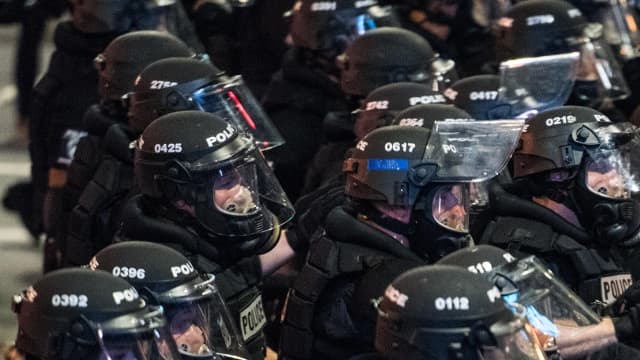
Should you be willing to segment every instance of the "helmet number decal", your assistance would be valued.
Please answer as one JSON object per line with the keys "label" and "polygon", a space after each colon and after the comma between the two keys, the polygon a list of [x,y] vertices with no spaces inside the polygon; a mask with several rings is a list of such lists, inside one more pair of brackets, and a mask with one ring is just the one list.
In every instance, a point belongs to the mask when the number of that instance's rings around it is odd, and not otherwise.
{"label": "helmet number decal", "polygon": [[416,144],[414,143],[402,142],[387,142],[384,146],[384,150],[387,152],[413,152],[416,146]]}
{"label": "helmet number decal", "polygon": [[179,153],[183,152],[182,143],[170,143],[168,144],[155,144],[154,148],[154,152],[157,153]]}
{"label": "helmet number decal", "polygon": [[498,91],[474,91],[469,94],[469,99],[473,101],[484,100],[493,100],[497,99],[498,93]]}
{"label": "helmet number decal", "polygon": [[444,297],[439,297],[435,299],[435,306],[436,310],[440,311],[451,310],[469,310],[469,299],[466,297],[450,297],[442,298]]}
{"label": "helmet number decal", "polygon": [[477,264],[468,266],[468,271],[469,271],[476,274],[482,274],[490,272],[493,268],[491,262],[488,261],[478,262]]}
{"label": "helmet number decal", "polygon": [[555,125],[571,124],[576,122],[576,117],[572,115],[565,115],[563,116],[558,116],[551,118],[547,118],[545,121],[545,125],[548,127],[557,126]]}
{"label": "helmet number decal", "polygon": [[88,298],[86,295],[68,294],[54,294],[51,299],[52,306],[57,307],[71,307],[86,308],[88,305]]}
{"label": "helmet number decal", "polygon": [[424,119],[422,118],[404,118],[399,121],[398,125],[400,126],[404,126],[421,127],[424,125]]}
{"label": "helmet number decal", "polygon": [[176,82],[165,81],[157,80],[151,80],[149,89],[156,90],[158,90],[173,87],[178,85],[178,83]]}
{"label": "helmet number decal", "polygon": [[117,277],[121,277],[127,279],[143,279],[146,277],[146,273],[145,269],[139,268],[129,267],[123,266],[119,267],[117,266],[112,269],[112,274]]}

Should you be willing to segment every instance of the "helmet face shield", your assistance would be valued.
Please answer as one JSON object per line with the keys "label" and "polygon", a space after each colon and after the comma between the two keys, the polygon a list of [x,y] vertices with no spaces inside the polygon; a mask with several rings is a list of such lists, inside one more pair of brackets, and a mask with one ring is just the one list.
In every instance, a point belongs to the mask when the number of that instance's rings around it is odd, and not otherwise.
{"label": "helmet face shield", "polygon": [[260,149],[265,150],[273,148],[283,144],[284,140],[278,131],[248,88],[240,76],[236,76],[229,79],[206,86],[196,91],[190,96],[200,110],[217,115],[230,122],[243,131],[253,137],[256,144]]}
{"label": "helmet face shield", "polygon": [[558,335],[558,326],[571,327],[577,327],[597,324],[601,319],[572,291],[535,257],[531,256],[521,260],[496,267],[488,276],[502,292],[504,301],[511,304],[520,304],[526,308],[526,315],[529,322],[535,328],[538,333],[553,337]]}
{"label": "helmet face shield", "polygon": [[[576,76],[575,96],[589,100],[603,100],[601,99],[615,100],[622,99],[628,96],[630,92],[621,69],[609,46],[601,39],[596,40],[586,38],[579,41],[578,49],[580,53],[580,58],[578,70]],[[584,86],[591,83],[590,87]]]}
{"label": "helmet face shield", "polygon": [[458,184],[454,185],[442,185],[437,188],[434,195],[432,205],[432,211],[433,219],[440,225],[447,229],[463,233],[468,233],[469,217],[469,197],[468,184]]}
{"label": "helmet face shield", "polygon": [[571,94],[575,81],[579,66],[580,52],[573,52],[564,54],[509,60],[500,64],[500,87],[498,104],[505,104],[509,107],[507,116],[526,118],[528,114],[540,112],[553,107],[564,105]]}
{"label": "helmet face shield", "polygon": [[640,181],[639,164],[637,158],[637,154],[640,149],[640,138],[634,128],[629,124],[615,124],[597,128],[593,133],[600,143],[596,146],[587,146],[586,150],[589,156],[585,160],[584,168],[585,172],[584,181],[587,189],[597,195],[607,199],[615,199],[622,200],[631,198],[640,191]]}
{"label": "helmet face shield", "polygon": [[241,159],[236,159],[223,164],[209,164],[204,160],[196,162],[194,178],[198,192],[195,201],[195,216],[204,226],[217,235],[228,237],[258,235],[275,229],[291,220],[294,213],[294,209],[272,171],[259,151],[254,149],[245,153]]}
{"label": "helmet face shield", "polygon": [[497,120],[495,121],[436,121],[427,145],[423,161],[429,164],[434,164],[437,168],[435,176],[431,181],[444,182],[477,182],[489,179],[499,174],[506,165],[516,147],[524,124],[524,120]]}
{"label": "helmet face shield", "polygon": [[228,310],[221,296],[213,282],[213,275],[209,275],[207,279],[198,278],[194,282],[180,286],[160,295],[160,300],[165,308],[169,331],[175,342],[182,358],[192,358],[215,359],[217,354],[231,355],[240,358],[248,358],[248,354],[235,328]]}
{"label": "helmet face shield", "polygon": [[547,358],[536,340],[536,337],[528,323],[522,319],[524,311],[520,306],[520,313],[514,310],[519,317],[511,321],[501,321],[491,325],[490,331],[495,340],[495,345],[483,345],[481,349],[482,355],[482,359],[489,360],[504,360],[508,359],[523,360],[542,360]]}
{"label": "helmet face shield", "polygon": [[176,348],[175,343],[166,326],[167,325],[162,308],[156,308],[151,311],[145,310],[141,313],[121,316],[103,323],[91,324],[98,338],[98,342],[101,352],[99,359],[146,360],[158,359],[169,360],[181,360],[180,356]]}
{"label": "helmet face shield", "polygon": [[638,18],[634,11],[630,6],[629,2],[622,0],[616,0],[608,2],[606,6],[599,8],[595,16],[595,20],[599,23],[603,25],[603,36],[605,41],[615,49],[619,59],[627,60],[638,56],[638,48],[640,44],[640,34],[638,31]]}

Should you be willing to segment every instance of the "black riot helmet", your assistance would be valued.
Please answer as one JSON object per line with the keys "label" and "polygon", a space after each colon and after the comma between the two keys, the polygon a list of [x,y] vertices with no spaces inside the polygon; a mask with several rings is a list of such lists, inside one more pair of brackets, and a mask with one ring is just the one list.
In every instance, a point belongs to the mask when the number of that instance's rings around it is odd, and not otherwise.
{"label": "black riot helmet", "polygon": [[157,358],[179,360],[179,356],[172,337],[168,332],[166,321],[161,307],[148,306],[135,289],[127,282],[102,271],[91,271],[87,269],[65,269],[49,273],[13,299],[13,309],[18,318],[18,334],[16,340],[16,348],[28,356],[44,360],[101,359],[142,359]]}
{"label": "black riot helmet", "polygon": [[195,54],[187,45],[169,33],[147,30],[127,33],[116,38],[106,47],[104,51],[95,58],[94,62],[99,75],[98,91],[103,101],[119,101],[121,97],[133,89],[135,79],[145,67],[155,61],[169,57],[191,57]]}
{"label": "black riot helmet", "polygon": [[438,265],[450,265],[462,267],[475,274],[487,274],[497,267],[517,260],[516,258],[508,252],[495,246],[487,245],[478,245],[476,246],[463,248],[444,257],[438,261]]}
{"label": "black riot helmet", "polygon": [[537,344],[533,334],[524,317],[524,309],[519,308],[517,314],[507,307],[501,298],[500,291],[492,284],[480,276],[454,266],[439,265],[419,267],[404,273],[394,280],[387,288],[381,301],[377,304],[378,314],[374,347],[388,359],[417,360],[442,360],[545,359],[544,354]]}
{"label": "black riot helmet", "polygon": [[341,0],[331,1],[309,0],[298,0],[289,13],[291,22],[290,27],[290,34],[294,45],[303,48],[329,53],[335,56],[342,53],[353,40],[368,31],[383,26],[393,26],[399,24],[390,7],[386,6],[379,6],[377,0]]}
{"label": "black riot helmet", "polygon": [[240,76],[228,77],[212,64],[192,58],[169,58],[156,61],[145,68],[136,79],[133,91],[129,96],[128,113],[130,126],[141,133],[151,121],[162,115],[182,110],[198,110],[212,113],[235,125],[239,129],[253,136],[257,146],[263,150],[273,148],[285,142],[256,99],[246,86]]}
{"label": "black riot helmet", "polygon": [[[499,61],[506,62],[501,65],[502,77],[514,78],[506,83],[517,83],[519,94],[529,95],[534,94],[533,98],[538,98],[539,87],[550,87],[545,92],[555,90],[561,94],[566,93],[565,101],[570,94],[569,104],[597,107],[605,99],[617,100],[628,96],[629,90],[619,65],[608,44],[602,41],[602,25],[597,23],[589,23],[580,10],[567,2],[558,0],[533,0],[519,3],[509,9],[497,23],[496,55]],[[570,67],[559,66],[560,72],[553,70],[567,60],[562,55],[576,54],[570,61]],[[507,60],[520,58],[536,58],[531,59]]]}
{"label": "black riot helmet", "polygon": [[247,354],[243,344],[238,335],[225,304],[214,282],[214,275],[200,275],[186,257],[174,249],[155,243],[136,241],[127,241],[108,246],[94,256],[89,265],[92,270],[103,270],[126,280],[137,289],[140,294],[147,302],[162,306],[165,312],[169,330],[183,359],[218,359],[218,355],[232,355],[246,358]]}
{"label": "black riot helmet", "polygon": [[408,108],[398,113],[392,121],[392,125],[422,127],[430,129],[436,121],[473,121],[475,120],[470,114],[463,110],[452,105],[442,104],[420,104]]}
{"label": "black riot helmet", "polygon": [[443,92],[449,103],[459,108],[464,110],[477,120],[487,120],[494,119],[500,114],[500,100],[499,95],[500,81],[500,77],[496,75],[476,75],[458,80]]}
{"label": "black riot helmet", "polygon": [[281,227],[293,218],[293,208],[277,180],[260,152],[253,143],[253,139],[216,115],[198,111],[181,111],[162,116],[154,121],[145,129],[138,142],[134,159],[135,176],[143,195],[165,208],[175,210],[195,221],[201,230],[210,235],[207,239],[243,254],[263,253],[271,249],[277,241]]}
{"label": "black riot helmet", "polygon": [[615,243],[627,245],[637,242],[637,234],[640,229],[640,206],[637,200],[637,195],[640,190],[637,157],[639,140],[636,129],[629,123],[621,123],[613,124],[604,114],[589,108],[573,106],[565,106],[540,113],[531,119],[526,130],[523,134],[521,144],[513,156],[513,176],[515,180],[522,179],[541,183],[548,189],[561,187],[564,192],[568,191],[573,202],[572,206],[580,222],[596,240],[604,244]]}
{"label": "black riot helmet", "polygon": [[409,82],[401,82],[385,85],[377,88],[367,95],[359,109],[353,112],[356,116],[354,131],[358,140],[375,128],[390,125],[394,117],[401,111],[409,107],[419,104],[441,104],[446,102],[445,97],[438,92],[433,90],[429,85]]}
{"label": "black riot helmet", "polygon": [[[353,199],[383,202],[390,206],[412,211],[412,219],[425,236],[417,236],[415,241],[409,239],[412,250],[419,254],[437,258],[467,242],[469,194],[468,183],[485,180],[496,175],[504,168],[516,144],[523,125],[522,121],[504,121],[500,127],[490,122],[460,121],[424,121],[422,126],[387,126],[372,131],[359,141],[350,158],[345,161],[343,170],[346,174],[346,184],[345,193]],[[452,107],[449,105],[417,105],[421,107]]]}
{"label": "black riot helmet", "polygon": [[434,90],[442,90],[457,78],[453,61],[440,59],[426,40],[417,34],[405,29],[388,27],[372,30],[357,38],[337,60],[340,68],[341,88],[348,95],[359,97],[364,97],[376,88],[386,84],[398,82],[413,82],[429,84]]}

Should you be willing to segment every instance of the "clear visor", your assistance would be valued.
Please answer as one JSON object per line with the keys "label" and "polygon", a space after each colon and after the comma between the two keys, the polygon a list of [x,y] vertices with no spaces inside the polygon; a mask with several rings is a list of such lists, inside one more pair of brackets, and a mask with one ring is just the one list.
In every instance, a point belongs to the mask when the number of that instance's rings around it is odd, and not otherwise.
{"label": "clear visor", "polygon": [[[291,220],[294,214],[294,209],[276,177],[262,155],[258,150],[254,150],[240,161],[209,170],[203,169],[198,176],[203,196],[198,198],[196,206],[196,216],[216,234],[229,237],[261,234],[287,223]],[[226,215],[225,219],[213,216],[216,214]],[[268,216],[253,216],[262,214]],[[255,219],[259,223],[252,223]]]}
{"label": "clear visor", "polygon": [[175,305],[167,306],[167,315],[170,333],[174,340],[181,355],[186,355],[187,358],[203,358],[212,359],[220,355],[225,355],[240,358],[248,358],[248,354],[241,342],[231,322],[228,311],[220,299],[207,299],[198,301],[184,302]]}
{"label": "clear visor", "polygon": [[608,6],[600,7],[595,15],[595,20],[603,26],[603,36],[605,41],[615,49],[619,58],[626,60],[637,57],[640,43],[640,34],[638,31],[638,17],[627,1],[613,0]]}
{"label": "clear visor", "polygon": [[235,76],[225,81],[210,85],[200,89],[192,94],[192,99],[201,110],[218,115],[225,120],[233,124],[246,133],[252,136],[256,144],[260,149],[265,150],[284,144],[284,140],[270,119],[266,114],[261,106],[247,87],[240,76]]}
{"label": "clear visor", "polygon": [[468,190],[469,184],[457,184],[455,185],[446,185],[438,187],[435,192],[432,205],[432,212],[434,220],[440,225],[447,229],[463,233],[468,233],[469,217],[469,192]]}
{"label": "clear visor", "polygon": [[489,179],[499,174],[506,165],[517,144],[524,125],[524,120],[497,120],[495,121],[461,121],[457,122],[435,121],[427,146],[423,161],[437,165],[436,177],[431,181],[450,182],[477,182]]}
{"label": "clear visor", "polygon": [[535,334],[532,330],[532,328],[523,318],[524,309],[520,308],[514,307],[514,311],[519,317],[512,321],[502,321],[491,325],[490,330],[496,341],[496,344],[492,346],[484,345],[481,349],[481,358],[485,360],[542,360],[547,358],[536,340]]}
{"label": "clear visor", "polygon": [[564,105],[571,94],[579,66],[580,52],[573,52],[565,54],[508,60],[500,64],[500,86],[498,104],[504,104],[509,107],[507,116],[519,118],[525,118],[530,114],[540,112],[550,108]]}
{"label": "clear visor", "polygon": [[254,214],[258,212],[260,199],[257,190],[257,175],[255,169],[255,164],[251,163],[242,165],[238,167],[233,167],[216,170],[213,175],[212,182],[212,191],[213,203],[218,210],[226,214],[242,216]]}
{"label": "clear visor", "polygon": [[576,76],[576,80],[581,84],[592,84],[585,92],[580,92],[581,87],[577,87],[574,92],[578,91],[577,96],[589,99],[616,100],[626,98],[630,93],[629,89],[621,69],[609,46],[602,40],[585,39],[577,39],[578,44],[577,46],[580,53],[579,67]]}
{"label": "clear visor", "polygon": [[640,160],[638,160],[638,154],[640,150],[640,139],[636,130],[630,124],[616,124],[595,129],[596,136],[600,141],[600,146],[586,149],[589,156],[585,161],[585,184],[589,190],[600,196],[611,199],[629,199],[640,191]]}
{"label": "clear visor", "polygon": [[531,256],[521,260],[496,267],[488,276],[502,292],[504,301],[510,304],[520,304],[526,308],[526,315],[530,324],[535,327],[539,339],[558,336],[560,326],[580,327],[599,323],[600,319],[584,302],[535,257]]}
{"label": "clear visor", "polygon": [[101,351],[98,359],[103,360],[154,360],[158,359],[169,360],[181,360],[174,341],[167,328],[161,307],[157,309],[142,316],[128,315],[114,319],[106,323],[97,325],[98,340]]}

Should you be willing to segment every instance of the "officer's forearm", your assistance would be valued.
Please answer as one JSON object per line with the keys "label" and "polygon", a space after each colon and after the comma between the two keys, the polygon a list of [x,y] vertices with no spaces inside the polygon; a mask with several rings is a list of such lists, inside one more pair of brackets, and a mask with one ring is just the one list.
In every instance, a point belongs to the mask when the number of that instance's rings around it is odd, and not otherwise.
{"label": "officer's forearm", "polygon": [[286,230],[283,230],[280,234],[279,239],[274,248],[268,252],[259,256],[262,270],[262,275],[265,276],[271,274],[290,260],[295,256],[295,253],[287,241]]}
{"label": "officer's forearm", "polygon": [[556,344],[563,359],[568,359],[584,357],[590,353],[600,350],[618,342],[613,324],[610,318],[604,318],[599,324],[595,325],[572,327],[558,325],[559,334],[556,338]]}

